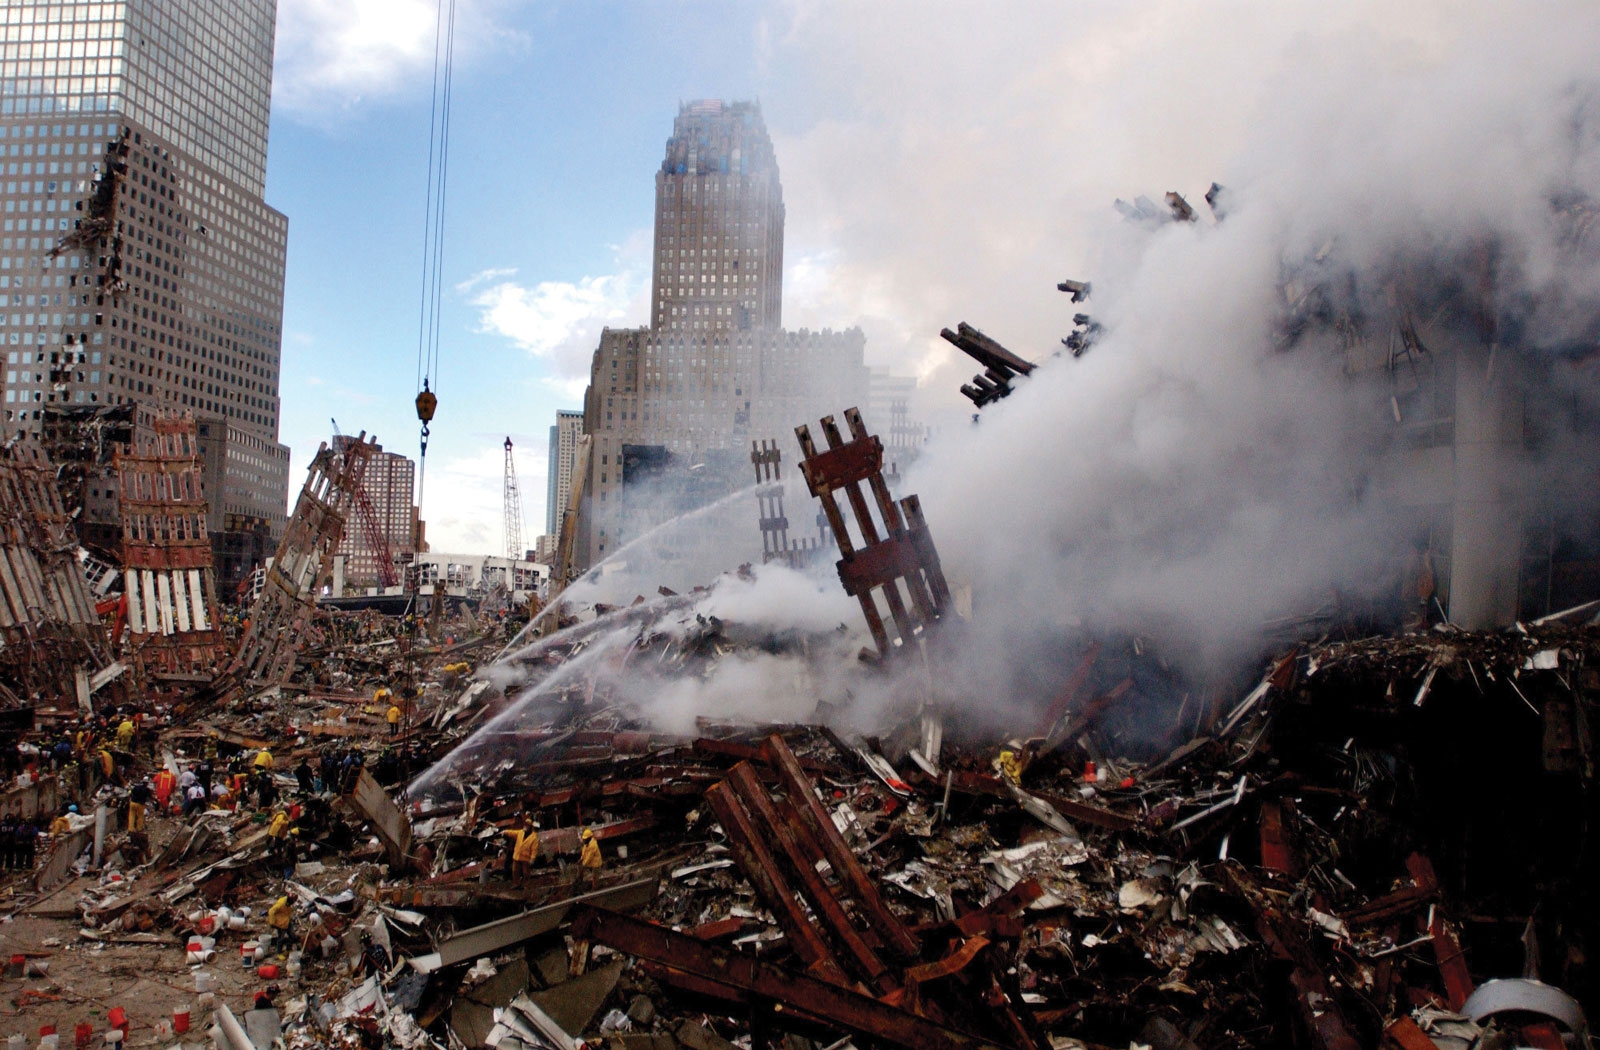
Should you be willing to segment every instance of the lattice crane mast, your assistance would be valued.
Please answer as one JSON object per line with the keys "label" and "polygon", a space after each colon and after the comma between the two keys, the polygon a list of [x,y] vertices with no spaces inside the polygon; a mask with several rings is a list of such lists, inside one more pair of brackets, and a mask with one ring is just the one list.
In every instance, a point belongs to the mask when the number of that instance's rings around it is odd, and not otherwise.
{"label": "lattice crane mast", "polygon": [[521,559],[524,553],[522,542],[522,507],[513,458],[513,443],[508,435],[504,443],[505,458],[504,469],[504,533],[507,557],[513,561]]}

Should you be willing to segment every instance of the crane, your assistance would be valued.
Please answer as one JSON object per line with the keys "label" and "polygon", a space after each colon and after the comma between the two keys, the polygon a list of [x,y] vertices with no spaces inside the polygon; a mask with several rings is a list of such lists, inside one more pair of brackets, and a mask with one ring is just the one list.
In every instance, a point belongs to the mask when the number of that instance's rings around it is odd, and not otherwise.
{"label": "crane", "polygon": [[513,458],[513,441],[507,436],[504,443],[505,458],[504,469],[504,535],[507,557],[513,561],[521,559],[524,553],[522,545],[522,507]]}
{"label": "crane", "polygon": [[[376,557],[381,585],[385,589],[398,585],[399,579],[386,533],[379,523],[375,510],[367,493],[364,480],[354,493],[353,504],[357,520],[365,545]],[[330,418],[336,439],[342,436],[335,419]]]}

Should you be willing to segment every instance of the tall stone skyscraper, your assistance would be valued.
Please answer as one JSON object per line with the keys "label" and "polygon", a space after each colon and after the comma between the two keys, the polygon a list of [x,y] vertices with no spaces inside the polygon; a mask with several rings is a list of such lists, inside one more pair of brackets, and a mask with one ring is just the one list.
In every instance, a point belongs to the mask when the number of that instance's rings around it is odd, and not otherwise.
{"label": "tall stone skyscraper", "polygon": [[546,535],[559,536],[564,513],[569,501],[579,441],[583,433],[583,415],[582,411],[558,410],[556,416],[557,422],[549,430],[546,520]]}
{"label": "tall stone skyscraper", "polygon": [[[9,0],[0,7],[0,343],[4,346],[3,432],[38,431],[51,411],[132,403],[144,423],[158,410],[194,413],[215,450],[204,480],[208,501],[223,512],[224,530],[276,536],[284,524],[288,489],[288,449],[278,442],[281,325],[287,219],[263,202],[276,11],[275,0]],[[96,483],[85,514],[108,514],[110,490]]]}
{"label": "tall stone skyscraper", "polygon": [[[584,483],[573,563],[579,569],[595,565],[661,521],[750,485],[750,441],[764,439],[788,440],[795,425],[866,402],[868,386],[862,331],[787,331],[781,328],[784,208],[776,158],[758,106],[743,102],[699,101],[680,106],[657,178],[651,327],[604,330],[593,358],[583,420],[586,459],[577,466]],[[737,550],[708,551],[709,560],[741,555]],[[759,533],[751,528],[756,555],[760,553]]]}
{"label": "tall stone skyscraper", "polygon": [[681,108],[656,179],[655,260],[653,271],[653,328],[658,331],[697,331],[778,327],[781,321],[784,209],[775,153],[757,105],[746,102],[727,104],[714,100],[696,102]]}

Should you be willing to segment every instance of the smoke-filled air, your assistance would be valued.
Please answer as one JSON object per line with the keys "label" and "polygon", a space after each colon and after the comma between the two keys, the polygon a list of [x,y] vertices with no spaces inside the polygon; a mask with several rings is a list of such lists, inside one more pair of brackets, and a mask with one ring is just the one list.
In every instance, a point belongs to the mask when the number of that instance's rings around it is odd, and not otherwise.
{"label": "smoke-filled air", "polygon": [[[1161,651],[1171,680],[1135,686],[1170,716],[1197,690],[1258,676],[1265,647],[1336,618],[1383,628],[1448,621],[1470,596],[1446,593],[1452,550],[1439,511],[1454,501],[1535,508],[1556,542],[1590,527],[1598,481],[1591,421],[1600,386],[1592,356],[1600,321],[1600,244],[1591,231],[1600,183],[1600,19],[1537,7],[1460,36],[1438,54],[1399,54],[1354,35],[1296,37],[1289,60],[1265,65],[1248,109],[1226,117],[1246,131],[1206,183],[1187,184],[1149,160],[1118,175],[1124,187],[1082,227],[1063,233],[1058,271],[1005,275],[1038,288],[1026,319],[968,302],[930,327],[966,320],[1039,366],[981,412],[944,396],[931,435],[895,491],[919,494],[946,576],[970,613],[935,657],[899,659],[886,671],[846,657],[869,642],[859,606],[840,587],[830,555],[803,572],[761,563],[755,497],[749,490],[670,523],[603,561],[563,595],[561,613],[581,622],[553,636],[527,631],[493,672],[510,706],[479,735],[483,743],[520,722],[547,723],[576,690],[610,689],[620,723],[691,733],[697,719],[826,719],[870,729],[898,708],[909,674],[959,723],[987,725],[1048,704],[1085,645],[1114,634]],[[800,449],[784,432],[788,518],[810,523],[818,508],[792,469]],[[1454,456],[1455,493],[1426,492],[1416,460]],[[419,786],[437,785],[494,750],[467,745]],[[1012,341],[1008,333],[1038,331],[1041,314],[1080,343]],[[952,388],[977,368],[961,357],[930,372]],[[692,547],[700,553],[688,573],[649,554]],[[1053,286],[1069,278],[1092,284],[1078,304]],[[1453,554],[1458,567],[1475,555],[1458,526]],[[695,648],[736,654],[716,661],[685,658]],[[992,193],[1006,194],[1008,170],[994,167]],[[1110,165],[1083,141],[1081,165]],[[1481,476],[1462,484],[1470,444]],[[1041,143],[1041,164],[1059,161],[1061,150]],[[1108,179],[1062,172],[1063,185]]]}

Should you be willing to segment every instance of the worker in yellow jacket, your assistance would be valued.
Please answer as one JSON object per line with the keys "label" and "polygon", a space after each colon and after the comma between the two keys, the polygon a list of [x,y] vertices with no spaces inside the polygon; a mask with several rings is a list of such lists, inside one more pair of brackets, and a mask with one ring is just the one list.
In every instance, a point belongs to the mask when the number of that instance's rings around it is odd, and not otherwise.
{"label": "worker in yellow jacket", "polygon": [[273,770],[274,766],[274,760],[269,750],[262,748],[255,757],[253,765],[257,772],[269,772]]}
{"label": "worker in yellow jacket", "polygon": [[387,710],[386,716],[389,727],[389,732],[392,737],[398,735],[402,716],[402,711],[398,705],[391,704]]}
{"label": "worker in yellow jacket", "polygon": [[585,828],[581,835],[582,847],[580,857],[580,864],[582,875],[589,883],[592,888],[597,888],[599,875],[603,862],[600,846],[592,830]]}
{"label": "worker in yellow jacket", "polygon": [[537,829],[530,818],[525,818],[514,844],[512,854],[512,873],[514,881],[520,883],[529,875],[533,862],[538,857],[539,839]]}
{"label": "worker in yellow jacket", "polygon": [[289,942],[293,916],[293,911],[288,895],[278,897],[269,908],[266,915],[268,927],[274,941]]}

